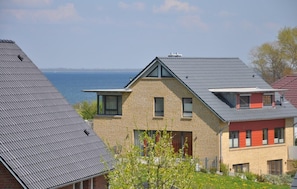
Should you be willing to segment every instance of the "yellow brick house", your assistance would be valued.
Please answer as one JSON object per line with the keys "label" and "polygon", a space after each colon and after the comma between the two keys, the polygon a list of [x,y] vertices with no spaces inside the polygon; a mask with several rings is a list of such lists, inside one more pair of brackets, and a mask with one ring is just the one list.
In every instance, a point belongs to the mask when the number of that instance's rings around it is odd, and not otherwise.
{"label": "yellow brick house", "polygon": [[[93,130],[107,143],[119,150],[121,146],[127,146],[131,144],[143,146],[143,142],[139,138],[139,134],[146,130],[153,134],[158,130],[166,129],[173,132],[173,146],[177,150],[187,143],[188,149],[186,153],[202,161],[209,160],[216,163],[220,161],[228,165],[231,171],[249,171],[260,174],[281,174],[287,171],[288,147],[293,145],[293,117],[297,115],[297,111],[284,97],[286,89],[273,89],[259,76],[237,58],[189,58],[176,55],[165,57],[156,57],[142,70],[123,89],[92,89],[83,91],[96,93],[98,102],[98,112],[93,121]],[[204,162],[202,166],[209,165]]]}

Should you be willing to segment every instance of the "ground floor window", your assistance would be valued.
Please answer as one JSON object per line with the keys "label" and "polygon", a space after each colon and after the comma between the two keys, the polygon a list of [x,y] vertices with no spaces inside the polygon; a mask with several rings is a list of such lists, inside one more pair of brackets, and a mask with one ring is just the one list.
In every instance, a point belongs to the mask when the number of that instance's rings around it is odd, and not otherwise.
{"label": "ground floor window", "polygon": [[[172,144],[174,148],[175,152],[177,152],[181,149],[184,148],[184,154],[186,154],[192,156],[192,132],[173,131],[171,132],[172,136]],[[134,130],[134,145],[139,146],[141,150],[141,155],[146,155],[146,151],[145,149],[146,143],[147,142],[142,139],[143,133],[146,132],[143,130]],[[155,139],[156,143],[159,139],[160,135],[154,130],[149,130],[151,131],[146,131],[147,132],[150,137],[155,137]]]}
{"label": "ground floor window", "polygon": [[249,170],[249,163],[246,163],[242,164],[234,164],[233,166],[233,170],[238,173],[248,172]]}
{"label": "ground floor window", "polygon": [[277,175],[281,175],[282,173],[282,160],[270,160],[272,161],[267,161],[268,170],[268,174]]}

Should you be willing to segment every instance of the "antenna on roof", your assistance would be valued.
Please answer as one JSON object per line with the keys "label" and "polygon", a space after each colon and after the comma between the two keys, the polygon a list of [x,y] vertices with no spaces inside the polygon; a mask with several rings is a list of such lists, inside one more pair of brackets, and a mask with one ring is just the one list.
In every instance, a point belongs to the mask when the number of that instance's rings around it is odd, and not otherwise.
{"label": "antenna on roof", "polygon": [[167,56],[170,57],[182,57],[182,54],[175,52],[177,53],[171,53]]}

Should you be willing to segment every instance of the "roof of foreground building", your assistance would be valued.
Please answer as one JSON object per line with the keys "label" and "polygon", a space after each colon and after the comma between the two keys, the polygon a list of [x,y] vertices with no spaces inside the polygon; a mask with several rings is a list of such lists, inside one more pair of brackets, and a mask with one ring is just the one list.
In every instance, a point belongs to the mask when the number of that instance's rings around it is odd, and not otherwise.
{"label": "roof of foreground building", "polygon": [[0,150],[0,160],[5,166],[24,188],[40,189],[41,188],[54,188],[89,178],[107,173],[112,167],[113,159],[106,146],[100,138],[94,133],[90,127],[76,112],[72,107],[28,57],[18,46],[14,41],[8,40],[0,40]]}

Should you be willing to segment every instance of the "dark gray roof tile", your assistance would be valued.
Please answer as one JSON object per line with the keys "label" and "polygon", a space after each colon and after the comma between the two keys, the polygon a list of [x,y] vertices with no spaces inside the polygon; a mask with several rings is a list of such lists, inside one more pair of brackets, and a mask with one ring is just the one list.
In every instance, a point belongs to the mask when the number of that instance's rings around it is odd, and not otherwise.
{"label": "dark gray roof tile", "polygon": [[[112,157],[104,143],[78,115],[57,90],[13,41],[0,40],[0,125],[1,129],[0,138],[0,157],[12,170],[25,185],[29,188],[46,188],[57,187],[66,183],[70,183],[88,177],[102,174],[112,168]],[[88,136],[82,131],[86,129],[91,133]],[[17,56],[21,55],[22,61]]]}

